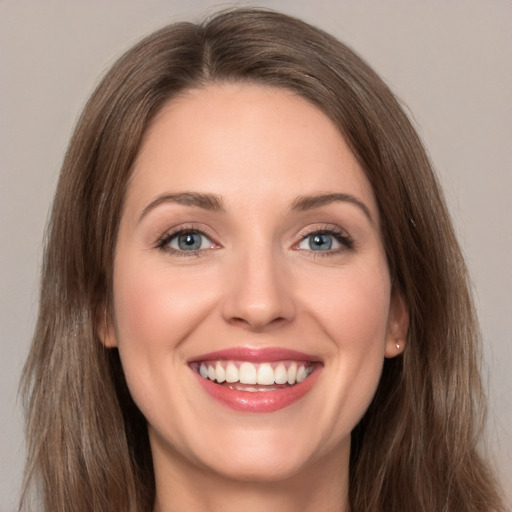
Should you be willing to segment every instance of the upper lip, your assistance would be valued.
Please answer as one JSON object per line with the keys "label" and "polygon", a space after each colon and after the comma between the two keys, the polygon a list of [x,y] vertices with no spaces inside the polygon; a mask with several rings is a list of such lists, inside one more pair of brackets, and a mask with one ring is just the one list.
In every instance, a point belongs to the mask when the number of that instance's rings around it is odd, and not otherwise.
{"label": "upper lip", "polygon": [[294,350],[276,347],[261,348],[243,347],[235,347],[233,348],[225,349],[207,353],[192,358],[187,362],[191,363],[212,360],[225,360],[244,361],[256,363],[281,361],[286,360],[314,362],[322,362],[319,357]]}

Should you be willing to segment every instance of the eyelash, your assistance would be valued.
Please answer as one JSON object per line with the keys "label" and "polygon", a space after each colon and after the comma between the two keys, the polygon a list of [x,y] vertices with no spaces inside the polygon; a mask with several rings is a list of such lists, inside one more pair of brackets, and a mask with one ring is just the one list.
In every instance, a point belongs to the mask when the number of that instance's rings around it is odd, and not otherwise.
{"label": "eyelash", "polygon": [[[331,250],[322,251],[308,250],[303,251],[312,257],[327,256],[331,256],[347,250],[352,250],[354,247],[354,241],[346,231],[330,226],[325,227],[317,228],[307,231],[300,232],[300,241],[293,246],[295,248],[310,237],[316,235],[326,235],[331,236],[337,241],[344,247]],[[186,251],[172,248],[169,244],[175,238],[183,234],[196,234],[204,236],[214,244],[218,245],[213,241],[211,236],[203,230],[193,226],[183,226],[172,231],[164,233],[156,242],[155,247],[170,254],[182,257],[189,257],[205,255],[206,249],[201,249]]]}
{"label": "eyelash", "polygon": [[294,246],[297,246],[310,237],[316,235],[325,235],[332,236],[336,241],[340,243],[342,247],[337,249],[322,251],[317,251],[311,250],[305,251],[310,257],[317,257],[332,256],[340,253],[346,250],[354,250],[354,240],[346,231],[330,226],[326,226],[324,227],[316,228],[309,231],[304,231],[300,233],[301,239],[299,243]]}
{"label": "eyelash", "polygon": [[155,244],[156,248],[176,256],[187,257],[204,255],[206,251],[202,249],[186,251],[172,248],[169,244],[175,238],[183,234],[195,234],[204,236],[214,244],[217,245],[212,239],[211,235],[210,235],[203,230],[192,226],[183,226],[170,232],[166,232],[159,238]]}

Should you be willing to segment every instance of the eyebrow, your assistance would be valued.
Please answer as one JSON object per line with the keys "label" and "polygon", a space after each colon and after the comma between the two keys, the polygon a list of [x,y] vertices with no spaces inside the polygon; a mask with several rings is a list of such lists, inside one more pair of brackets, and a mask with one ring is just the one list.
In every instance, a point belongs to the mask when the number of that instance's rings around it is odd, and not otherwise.
{"label": "eyebrow", "polygon": [[331,193],[329,194],[324,194],[308,196],[299,196],[293,203],[291,207],[291,211],[304,211],[316,208],[336,202],[343,202],[352,204],[359,208],[369,220],[373,223],[373,219],[370,210],[366,204],[356,197],[352,195],[343,193]]}
{"label": "eyebrow", "polygon": [[[225,210],[223,202],[220,196],[208,193],[187,192],[181,193],[168,193],[159,196],[146,206],[140,215],[139,222],[152,210],[164,203],[173,203],[201,208],[209,211],[220,212],[224,212]],[[300,196],[292,203],[290,211],[305,211],[313,209],[336,202],[344,202],[356,205],[373,224],[373,219],[369,209],[364,202],[352,195],[343,193],[332,193],[307,196]]]}
{"label": "eyebrow", "polygon": [[221,212],[225,211],[222,200],[219,196],[207,193],[187,192],[181,193],[172,193],[160,195],[144,208],[139,218],[139,222],[152,210],[164,203],[174,203],[188,206],[192,206],[215,212]]}

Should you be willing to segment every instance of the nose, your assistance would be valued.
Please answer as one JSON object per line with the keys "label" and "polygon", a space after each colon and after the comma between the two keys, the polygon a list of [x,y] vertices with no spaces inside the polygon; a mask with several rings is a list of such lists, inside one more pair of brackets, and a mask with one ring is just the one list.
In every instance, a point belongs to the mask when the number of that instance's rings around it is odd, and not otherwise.
{"label": "nose", "polygon": [[223,304],[223,314],[225,321],[233,325],[237,325],[250,331],[259,332],[271,330],[291,322],[295,316],[296,310],[293,294],[292,280],[286,267],[286,263],[269,249],[263,255],[261,251],[254,251],[248,254],[240,255],[228,270],[225,300]]}

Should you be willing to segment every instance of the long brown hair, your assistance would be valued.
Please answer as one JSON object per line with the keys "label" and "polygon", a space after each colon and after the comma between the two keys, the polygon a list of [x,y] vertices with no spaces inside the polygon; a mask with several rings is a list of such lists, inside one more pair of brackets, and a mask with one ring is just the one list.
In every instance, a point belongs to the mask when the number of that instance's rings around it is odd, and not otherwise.
{"label": "long brown hair", "polygon": [[48,512],[81,511],[151,512],[155,485],[145,420],[129,396],[116,349],[107,350],[99,341],[97,329],[111,309],[112,272],[118,224],[134,158],[149,123],[165,102],[185,90],[213,82],[246,81],[288,88],[315,104],[335,122],[364,169],[378,201],[386,250],[394,287],[404,295],[410,314],[409,338],[403,356],[385,361],[381,381],[371,406],[353,432],[350,465],[350,503],[352,512],[412,511],[416,512],[499,511],[500,501],[493,476],[476,449],[483,427],[484,400],[479,372],[479,334],[465,266],[441,192],[423,146],[395,97],[374,71],[351,50],[327,34],[296,19],[267,10],[241,9],[221,13],[201,24],[178,23],[154,33],[125,54],[106,75],[89,100],[78,123],[64,160],[48,228],[42,276],[39,316],[23,379],[27,410],[28,451],[22,507],[28,504],[28,489],[37,482],[42,498],[41,509]]}

